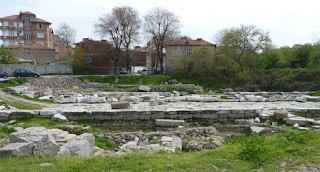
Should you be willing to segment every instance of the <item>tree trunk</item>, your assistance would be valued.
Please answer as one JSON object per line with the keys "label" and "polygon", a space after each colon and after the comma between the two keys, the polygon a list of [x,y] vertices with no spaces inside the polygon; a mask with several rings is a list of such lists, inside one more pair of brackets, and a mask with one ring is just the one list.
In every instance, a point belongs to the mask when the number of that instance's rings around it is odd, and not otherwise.
{"label": "tree trunk", "polygon": [[129,50],[129,47],[126,47],[126,57],[127,55],[126,62],[126,67],[128,71],[129,69],[129,67],[131,62]]}

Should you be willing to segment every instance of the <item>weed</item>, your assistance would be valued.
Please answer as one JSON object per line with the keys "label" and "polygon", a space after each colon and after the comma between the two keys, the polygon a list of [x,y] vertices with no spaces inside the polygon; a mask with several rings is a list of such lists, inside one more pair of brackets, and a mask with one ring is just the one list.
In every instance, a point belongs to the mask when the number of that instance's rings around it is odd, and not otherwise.
{"label": "weed", "polygon": [[118,147],[118,143],[117,145],[114,141],[104,138],[99,138],[95,140],[95,145],[100,148],[107,150],[113,150]]}

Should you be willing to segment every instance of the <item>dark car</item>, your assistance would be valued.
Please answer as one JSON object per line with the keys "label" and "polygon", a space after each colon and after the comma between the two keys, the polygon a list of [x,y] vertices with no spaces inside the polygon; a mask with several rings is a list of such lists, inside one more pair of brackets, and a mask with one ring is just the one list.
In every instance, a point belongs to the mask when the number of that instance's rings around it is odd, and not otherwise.
{"label": "dark car", "polygon": [[29,70],[21,69],[17,69],[17,71],[16,69],[14,73],[13,71],[13,76],[16,77],[20,78],[21,77],[37,77],[41,75],[37,73]]}
{"label": "dark car", "polygon": [[9,76],[10,75],[6,72],[0,71],[0,78],[8,78]]}
{"label": "dark car", "polygon": [[128,73],[126,69],[127,68],[121,68],[120,73],[121,74],[127,74]]}

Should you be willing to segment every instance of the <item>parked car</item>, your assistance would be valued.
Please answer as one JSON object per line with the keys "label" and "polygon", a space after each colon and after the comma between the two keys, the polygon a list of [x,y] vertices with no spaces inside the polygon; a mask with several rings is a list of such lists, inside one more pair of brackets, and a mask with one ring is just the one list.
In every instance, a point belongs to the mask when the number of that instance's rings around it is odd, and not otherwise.
{"label": "parked car", "polygon": [[120,73],[121,74],[127,74],[128,73],[126,69],[127,68],[121,68]]}
{"label": "parked car", "polygon": [[8,78],[9,76],[10,75],[6,72],[2,71],[0,71],[0,78]]}
{"label": "parked car", "polygon": [[40,75],[40,74],[30,70],[21,69],[17,69],[17,71],[16,69],[14,73],[13,71],[13,76],[18,78],[23,77],[39,77]]}

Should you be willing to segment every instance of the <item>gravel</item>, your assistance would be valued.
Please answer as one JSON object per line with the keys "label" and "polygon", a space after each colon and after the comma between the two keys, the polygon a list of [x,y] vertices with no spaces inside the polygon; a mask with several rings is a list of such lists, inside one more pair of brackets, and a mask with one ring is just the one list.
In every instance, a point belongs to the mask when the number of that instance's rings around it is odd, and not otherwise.
{"label": "gravel", "polygon": [[85,87],[87,83],[76,78],[72,77],[62,76],[64,77],[58,77],[42,78],[38,79],[34,78],[29,79],[27,83],[23,84],[26,86],[31,88],[40,90],[44,90],[47,88],[49,88],[53,90],[53,92],[55,92],[59,90],[70,89],[75,87],[84,88],[86,88]]}

